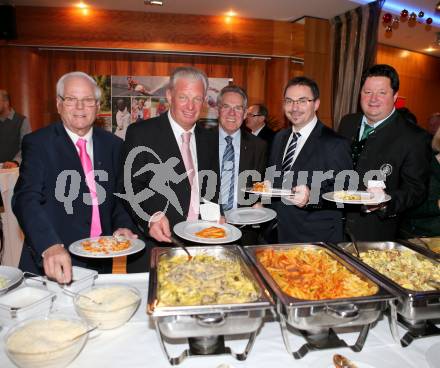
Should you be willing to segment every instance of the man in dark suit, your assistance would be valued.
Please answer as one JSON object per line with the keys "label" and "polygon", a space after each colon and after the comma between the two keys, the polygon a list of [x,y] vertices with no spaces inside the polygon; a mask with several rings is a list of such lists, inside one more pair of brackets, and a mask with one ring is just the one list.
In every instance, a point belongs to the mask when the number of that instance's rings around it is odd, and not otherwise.
{"label": "man in dark suit", "polygon": [[[208,79],[204,73],[192,67],[179,67],[172,72],[166,95],[170,106],[169,111],[157,117],[130,125],[127,131],[124,147],[123,161],[127,164],[134,153],[132,164],[125,172],[135,194],[144,191],[137,207],[132,206],[132,214],[142,231],[158,242],[170,243],[171,229],[179,222],[198,219],[200,199],[204,198],[216,201],[217,187],[207,188],[207,182],[200,172],[207,170],[214,174],[218,172],[218,160],[215,149],[216,139],[214,132],[206,130],[196,125],[205,101],[208,84]],[[148,254],[143,254],[128,262],[130,270],[146,270]],[[212,182],[218,182],[216,177]]]}
{"label": "man in dark suit", "polygon": [[275,133],[267,124],[268,114],[268,110],[265,105],[261,104],[255,104],[248,107],[245,126],[250,130],[252,134],[266,141],[268,148],[269,153],[271,146]]}
{"label": "man in dark suit", "polygon": [[[243,204],[239,200],[241,193],[241,188],[251,185],[253,181],[263,181],[266,165],[266,143],[260,139],[241,129],[242,123],[246,117],[247,95],[240,87],[232,85],[223,88],[220,92],[217,99],[217,104],[219,112],[219,127],[218,131],[219,163],[222,187],[221,185],[221,191],[220,202],[224,211],[236,208]],[[234,179],[226,183],[224,176],[229,169],[225,168],[225,156],[228,152],[228,150],[232,150],[231,160],[234,171],[231,176]],[[248,171],[253,171],[255,175],[260,175],[254,178],[246,175]]]}
{"label": "man in dark suit", "polygon": [[277,133],[274,140],[269,160],[268,169],[274,166],[280,176],[274,178],[274,186],[292,190],[293,196],[279,200],[273,200],[272,206],[277,211],[278,225],[278,242],[341,241],[343,236],[342,212],[337,210],[330,204],[320,199],[321,194],[327,192],[335,190],[335,178],[338,173],[344,170],[350,170],[352,166],[348,142],[320,122],[316,115],[320,103],[318,85],[312,80],[305,77],[298,77],[289,81],[284,91],[284,112],[292,126]]}
{"label": "man in dark suit", "polygon": [[368,179],[378,179],[384,183],[386,187],[385,192],[391,196],[391,201],[380,206],[375,206],[364,211],[357,207],[350,209],[347,215],[347,226],[358,240],[372,241],[389,240],[395,239],[399,215],[404,211],[421,203],[425,197],[429,171],[430,154],[429,145],[429,138],[423,130],[407,121],[395,110],[394,104],[398,96],[399,84],[399,78],[395,69],[388,65],[375,65],[364,73],[361,84],[360,103],[363,113],[351,114],[342,118],[338,132],[352,142],[353,164],[356,171],[359,175],[359,188],[364,191],[368,186]]}
{"label": "man in dark suit", "polygon": [[41,273],[41,263],[47,276],[63,283],[71,281],[71,264],[96,268],[101,271],[109,271],[112,264],[87,262],[85,258],[71,257],[65,248],[75,241],[89,236],[110,235],[114,232],[128,237],[136,237],[130,229],[135,227],[129,215],[113,195],[116,190],[117,176],[122,140],[99,128],[92,126],[99,108],[101,92],[94,79],[82,72],[72,72],[61,77],[57,84],[57,108],[62,120],[23,137],[23,159],[13,198],[13,210],[25,235],[25,241],[19,267],[26,271]]}
{"label": "man in dark suit", "polygon": [[[219,152],[218,157],[220,169],[220,202],[224,213],[225,212],[244,205],[249,206],[248,199],[244,197],[241,188],[248,187],[254,182],[263,180],[266,166],[266,142],[242,129],[242,123],[246,117],[247,97],[246,93],[238,86],[231,85],[223,88],[220,92],[217,99],[217,103],[219,114],[218,144]],[[258,229],[251,226],[247,226],[242,229],[243,236],[240,242],[244,245],[255,244],[258,236]]]}

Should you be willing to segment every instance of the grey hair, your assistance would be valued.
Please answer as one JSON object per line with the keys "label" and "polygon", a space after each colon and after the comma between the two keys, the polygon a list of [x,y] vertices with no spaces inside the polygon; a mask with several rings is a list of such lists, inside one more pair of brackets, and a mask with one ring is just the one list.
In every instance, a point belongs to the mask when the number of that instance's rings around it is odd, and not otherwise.
{"label": "grey hair", "polygon": [[98,86],[96,82],[92,77],[85,73],[80,71],[73,71],[75,72],[70,72],[65,74],[57,81],[56,88],[56,92],[57,96],[59,96],[64,97],[64,93],[65,81],[70,78],[81,78],[85,79],[90,82],[93,86],[94,90],[94,95],[96,100],[99,101],[101,97],[102,92],[100,87]]}
{"label": "grey hair", "polygon": [[186,66],[184,67],[179,67],[173,70],[170,76],[169,84],[168,85],[168,89],[173,90],[177,81],[178,80],[184,78],[199,80],[203,83],[204,87],[204,95],[206,96],[209,84],[206,74],[202,71],[194,67],[190,66]]}
{"label": "grey hair", "polygon": [[234,85],[229,85],[227,86],[226,86],[221,90],[217,96],[217,106],[220,106],[222,102],[223,96],[227,93],[236,93],[240,95],[243,99],[243,108],[246,109],[247,107],[248,98],[246,93],[241,87]]}

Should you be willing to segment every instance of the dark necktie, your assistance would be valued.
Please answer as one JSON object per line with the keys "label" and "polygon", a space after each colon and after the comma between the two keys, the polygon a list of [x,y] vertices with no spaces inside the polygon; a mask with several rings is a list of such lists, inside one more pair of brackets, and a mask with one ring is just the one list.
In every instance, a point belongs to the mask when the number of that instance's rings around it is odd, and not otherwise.
{"label": "dark necktie", "polygon": [[297,145],[298,138],[302,135],[299,133],[293,132],[292,134],[292,138],[289,145],[282,163],[282,171],[285,172],[290,171],[291,168],[293,163],[293,159]]}
{"label": "dark necktie", "polygon": [[222,160],[221,179],[221,201],[223,210],[226,211],[232,209],[233,205],[234,195],[235,167],[234,156],[234,148],[232,144],[232,136],[226,136],[225,139],[227,143],[223,156]]}
{"label": "dark necktie", "polygon": [[368,138],[369,135],[374,131],[374,127],[373,127],[366,123],[364,123],[364,128],[360,141],[364,140],[364,139]]}

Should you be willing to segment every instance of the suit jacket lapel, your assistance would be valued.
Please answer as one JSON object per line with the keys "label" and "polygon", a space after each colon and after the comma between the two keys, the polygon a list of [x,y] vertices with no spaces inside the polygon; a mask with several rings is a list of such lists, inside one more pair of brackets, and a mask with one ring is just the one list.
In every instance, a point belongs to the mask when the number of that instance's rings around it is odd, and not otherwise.
{"label": "suit jacket lapel", "polygon": [[308,167],[308,162],[309,158],[313,156],[313,151],[319,148],[319,143],[318,141],[322,131],[322,124],[319,120],[309,136],[307,140],[303,146],[292,167],[292,169],[296,172],[298,167],[300,170]]}
{"label": "suit jacket lapel", "polygon": [[292,132],[292,130],[293,129],[289,128],[284,131],[282,136],[281,139],[280,146],[277,148],[279,149],[276,161],[276,164],[279,165],[279,170],[281,171],[282,164],[283,160],[284,152],[285,151],[288,140]]}
{"label": "suit jacket lapel", "polygon": [[249,166],[251,166],[250,159],[251,153],[249,150],[249,143],[248,136],[242,132],[241,133],[240,147],[239,166],[239,173],[243,172],[243,171],[251,169],[256,169]]}
{"label": "suit jacket lapel", "polygon": [[78,153],[72,141],[68,135],[66,131],[61,122],[56,123],[55,130],[56,137],[55,142],[55,152],[57,152],[57,157],[63,161],[60,166],[78,171],[83,179],[85,177]]}

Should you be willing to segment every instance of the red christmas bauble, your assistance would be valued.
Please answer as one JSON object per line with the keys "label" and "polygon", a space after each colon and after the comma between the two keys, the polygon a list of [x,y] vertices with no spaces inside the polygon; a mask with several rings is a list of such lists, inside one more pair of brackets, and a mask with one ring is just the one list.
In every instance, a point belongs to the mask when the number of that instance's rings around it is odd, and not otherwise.
{"label": "red christmas bauble", "polygon": [[430,17],[426,19],[426,24],[431,25],[433,21],[434,20]]}
{"label": "red christmas bauble", "polygon": [[401,16],[402,18],[406,18],[407,17],[409,13],[408,14],[408,10],[404,9],[401,11]]}
{"label": "red christmas bauble", "polygon": [[390,23],[392,19],[392,14],[388,13],[385,13],[383,16],[383,22],[386,23]]}
{"label": "red christmas bauble", "polygon": [[410,15],[409,19],[412,21],[415,21],[417,18],[417,14],[414,12],[413,11]]}

